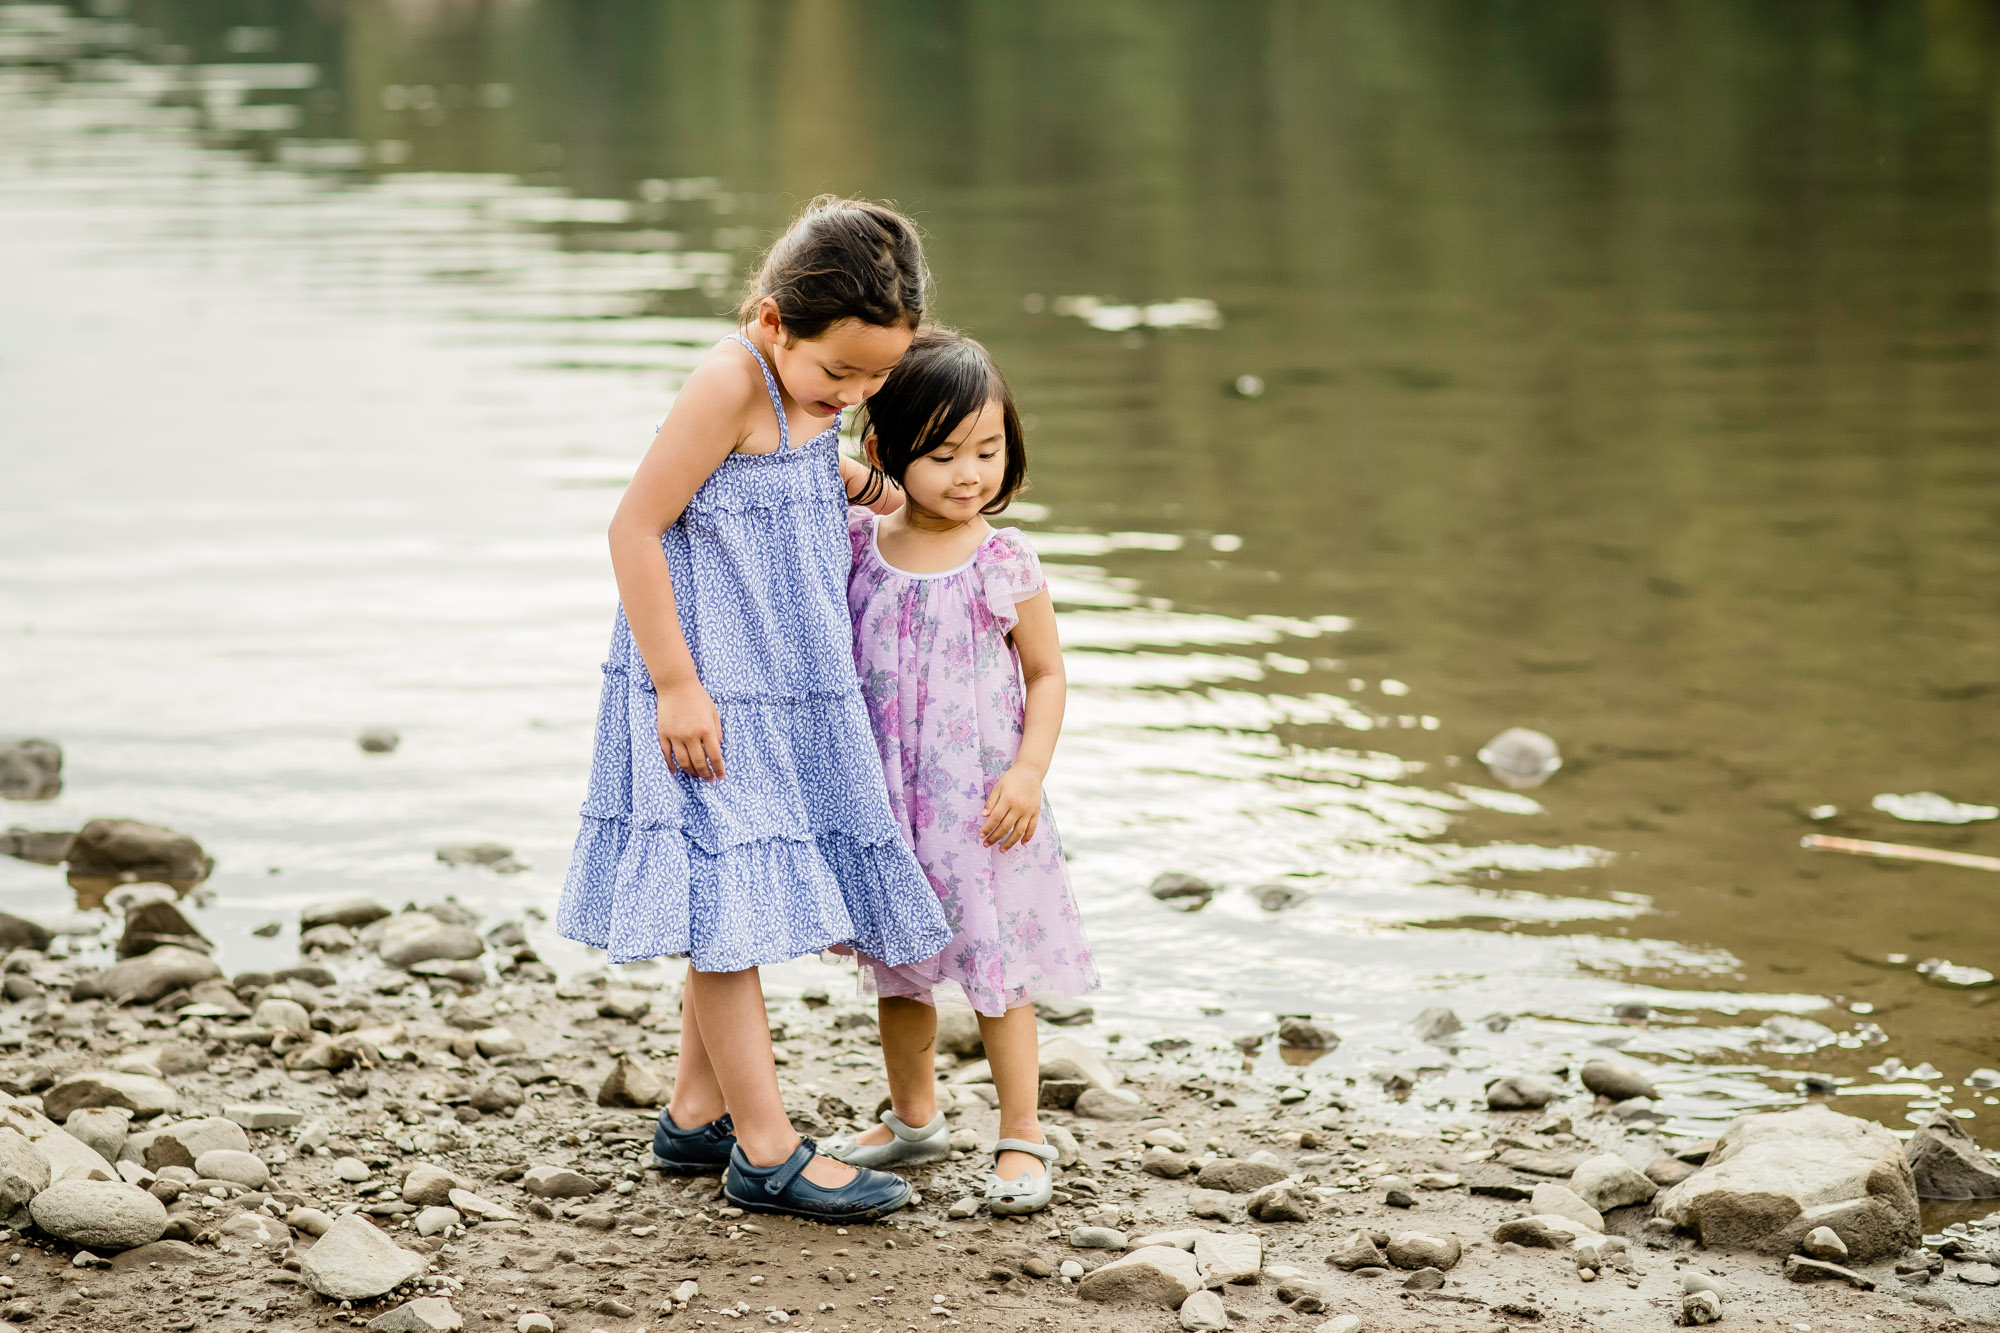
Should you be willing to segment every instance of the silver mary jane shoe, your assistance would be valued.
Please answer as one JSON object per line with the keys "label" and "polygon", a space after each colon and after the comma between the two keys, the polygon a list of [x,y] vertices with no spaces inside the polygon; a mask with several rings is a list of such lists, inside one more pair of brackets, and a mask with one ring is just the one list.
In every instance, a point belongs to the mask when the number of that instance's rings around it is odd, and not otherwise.
{"label": "silver mary jane shoe", "polygon": [[845,1135],[819,1144],[819,1151],[827,1156],[858,1168],[884,1170],[921,1165],[944,1160],[950,1153],[949,1134],[943,1114],[938,1112],[925,1126],[913,1128],[901,1120],[893,1110],[884,1110],[879,1118],[892,1132],[891,1140],[882,1144],[860,1144],[856,1135]]}
{"label": "silver mary jane shoe", "polygon": [[1053,1146],[1012,1138],[1001,1138],[994,1147],[995,1157],[1005,1151],[1018,1151],[1040,1159],[1046,1169],[1039,1175],[1027,1174],[1012,1180],[1002,1180],[996,1172],[989,1174],[984,1195],[990,1213],[999,1216],[1031,1214],[1046,1209],[1052,1200],[1054,1166],[1061,1153]]}

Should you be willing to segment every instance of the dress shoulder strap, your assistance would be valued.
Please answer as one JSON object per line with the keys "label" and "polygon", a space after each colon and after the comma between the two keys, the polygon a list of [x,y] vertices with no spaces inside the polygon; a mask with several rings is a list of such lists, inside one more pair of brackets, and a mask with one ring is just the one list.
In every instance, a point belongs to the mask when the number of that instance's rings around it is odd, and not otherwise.
{"label": "dress shoulder strap", "polygon": [[739,332],[729,336],[744,346],[756,360],[762,373],[777,419],[780,432],[780,453],[787,452],[790,448],[789,429],[780,391],[774,375],[763,355],[753,342]]}

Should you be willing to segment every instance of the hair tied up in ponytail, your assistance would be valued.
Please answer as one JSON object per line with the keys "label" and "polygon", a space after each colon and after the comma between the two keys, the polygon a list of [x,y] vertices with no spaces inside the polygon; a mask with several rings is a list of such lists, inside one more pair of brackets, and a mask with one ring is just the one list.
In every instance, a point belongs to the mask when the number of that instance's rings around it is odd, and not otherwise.
{"label": "hair tied up in ponytail", "polygon": [[791,339],[814,339],[844,320],[853,319],[873,326],[918,328],[927,307],[929,276],[917,227],[905,216],[884,205],[830,195],[815,198],[770,248],[739,312],[740,323],[751,324],[763,300],[775,300],[786,335]]}

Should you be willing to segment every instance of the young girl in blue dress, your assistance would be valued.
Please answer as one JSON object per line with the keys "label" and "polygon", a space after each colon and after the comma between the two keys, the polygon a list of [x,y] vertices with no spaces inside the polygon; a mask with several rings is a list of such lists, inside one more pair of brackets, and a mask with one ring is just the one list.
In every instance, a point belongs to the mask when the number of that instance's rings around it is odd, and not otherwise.
{"label": "young girl in blue dress", "polygon": [[758,967],[840,946],[897,964],[934,956],[951,938],[936,896],[895,823],[855,671],[847,606],[849,495],[870,473],[838,455],[839,414],[874,393],[907,350],[924,313],[926,277],[920,240],[908,219],[879,205],[822,197],[775,243],[742,310],[742,328],[706,353],[680,392],[619,506],[608,533],[619,595],[581,832],[562,895],[557,924],[563,935],[606,949],[616,963],[660,956],[688,958],[681,1048],[671,1100],[659,1118],[654,1153],[666,1171],[723,1174],[725,1193],[738,1207],[839,1221],[865,1220],[904,1206],[911,1190],[900,1178],[822,1157],[792,1129],[780,1097]]}

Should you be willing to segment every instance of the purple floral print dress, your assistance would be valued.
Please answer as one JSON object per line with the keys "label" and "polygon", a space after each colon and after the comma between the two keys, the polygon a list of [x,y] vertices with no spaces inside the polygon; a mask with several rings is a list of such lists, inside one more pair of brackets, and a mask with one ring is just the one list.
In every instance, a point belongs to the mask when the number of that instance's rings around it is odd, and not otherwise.
{"label": "purple floral print dress", "polygon": [[886,564],[876,543],[876,515],[851,507],[848,521],[853,550],[848,596],[861,689],[883,762],[892,811],[938,896],[953,939],[935,958],[894,966],[862,955],[863,977],[880,994],[935,1002],[935,989],[955,981],[977,1012],[995,1017],[1042,994],[1084,994],[1099,985],[1095,964],[1084,938],[1058,835],[1046,798],[1034,838],[1007,851],[981,845],[984,799],[1019,754],[1026,701],[1018,657],[1008,635],[1017,623],[1016,605],[1046,590],[1038,559],[1016,529],[996,529],[962,567],[915,575]]}

